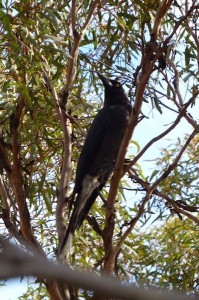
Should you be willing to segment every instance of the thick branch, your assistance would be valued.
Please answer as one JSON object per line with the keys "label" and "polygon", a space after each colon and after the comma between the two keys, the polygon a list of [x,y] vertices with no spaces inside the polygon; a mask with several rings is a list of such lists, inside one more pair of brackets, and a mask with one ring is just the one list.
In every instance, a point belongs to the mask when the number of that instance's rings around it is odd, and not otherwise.
{"label": "thick branch", "polygon": [[76,29],[76,0],[72,0],[71,15],[71,23],[72,29],[73,35]]}
{"label": "thick branch", "polygon": [[102,276],[100,278],[96,276],[93,273],[74,271],[62,265],[55,264],[52,262],[43,259],[43,256],[36,255],[32,256],[28,255],[15,246],[4,242],[3,247],[3,254],[1,254],[1,260],[0,279],[4,279],[22,276],[34,276],[42,278],[48,278],[49,282],[51,280],[61,282],[65,282],[73,286],[80,287],[87,290],[95,291],[105,299],[110,298],[110,299],[137,300],[141,300],[146,298],[149,300],[166,300],[170,299],[177,300],[189,300],[190,298],[181,294],[180,295],[171,293],[160,293],[153,289],[147,288],[147,290],[141,289],[131,286],[126,286],[115,280]]}
{"label": "thick branch", "polygon": [[57,200],[56,217],[56,222],[59,240],[60,241],[62,242],[65,232],[66,228],[64,220],[65,220],[65,215],[64,210],[67,203],[67,193],[71,177],[72,168],[71,157],[72,153],[72,149],[71,132],[72,132],[70,120],[67,118],[63,110],[62,111],[61,115],[62,119],[62,123],[66,125],[63,127],[64,143],[64,154],[62,166],[61,176]]}
{"label": "thick branch", "polygon": [[152,33],[153,38],[156,42],[156,40],[158,36],[161,24],[163,19],[171,5],[173,0],[162,0],[164,1],[160,1],[160,4],[157,10],[157,11],[154,22]]}
{"label": "thick branch", "polygon": [[20,228],[23,235],[26,241],[30,242],[32,246],[37,248],[40,253],[44,254],[44,253],[37,240],[33,234],[30,222],[30,217],[29,212],[26,201],[25,192],[23,188],[23,182],[20,164],[20,149],[18,141],[19,139],[19,127],[22,113],[25,103],[23,96],[21,96],[19,100],[18,104],[16,108],[16,113],[12,117],[11,122],[12,146],[13,160],[13,164],[12,171],[8,175],[13,189],[18,207],[20,219]]}
{"label": "thick branch", "polygon": [[143,100],[143,96],[146,85],[153,70],[154,65],[159,56],[158,52],[154,57],[153,52],[153,48],[155,41],[154,36],[156,37],[158,32],[154,32],[159,30],[159,27],[155,26],[154,29],[153,35],[151,43],[152,45],[147,48],[145,53],[142,58],[142,62],[141,63],[142,69],[140,77],[140,81],[137,87],[134,107],[129,121],[129,126],[122,142],[116,163],[114,173],[111,180],[111,185],[107,201],[106,220],[104,232],[104,240],[109,242],[108,243],[105,250],[106,252],[105,257],[104,270],[110,274],[112,273],[115,259],[113,248],[113,240],[112,242],[114,227],[114,221],[113,223],[114,215],[115,203],[119,185],[120,180],[123,174],[123,165],[127,148],[133,133],[137,124],[140,113]]}

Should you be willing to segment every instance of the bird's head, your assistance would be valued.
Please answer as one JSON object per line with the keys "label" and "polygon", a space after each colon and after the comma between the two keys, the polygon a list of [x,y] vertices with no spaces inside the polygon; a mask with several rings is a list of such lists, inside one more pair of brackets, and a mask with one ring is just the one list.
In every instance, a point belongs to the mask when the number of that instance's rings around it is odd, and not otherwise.
{"label": "bird's head", "polygon": [[97,73],[103,84],[105,89],[105,97],[104,106],[117,105],[125,105],[129,103],[128,97],[127,96],[120,82],[119,81],[110,79],[98,72]]}

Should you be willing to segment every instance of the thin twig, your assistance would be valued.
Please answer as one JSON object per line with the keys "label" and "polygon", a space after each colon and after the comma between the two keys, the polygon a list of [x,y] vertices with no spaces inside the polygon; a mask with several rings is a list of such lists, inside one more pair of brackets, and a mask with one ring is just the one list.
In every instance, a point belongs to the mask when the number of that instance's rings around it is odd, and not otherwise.
{"label": "thin twig", "polygon": [[183,154],[193,138],[199,133],[199,127],[198,125],[196,129],[194,129],[194,130],[188,138],[184,145],[183,146],[173,162],[161,176],[153,183],[148,192],[149,192],[150,196],[151,194],[164,179],[168,177],[168,176],[174,169],[177,165],[177,164],[181,158]]}
{"label": "thin twig", "polygon": [[181,24],[190,16],[193,11],[199,9],[199,5],[195,5],[196,1],[197,0],[193,0],[192,3],[192,4],[191,8],[187,11],[186,15],[181,17],[179,21],[177,22],[176,23],[171,34],[165,39],[164,44],[167,45],[168,45],[170,41],[174,35]]}
{"label": "thin twig", "polygon": [[[179,207],[178,203],[168,196],[166,195],[162,192],[157,189],[156,188],[153,192],[153,195],[156,195],[161,198],[168,202],[174,209],[177,213],[184,215],[199,225],[199,219],[195,216],[188,212],[187,210],[180,207]],[[142,179],[138,176],[134,174],[132,170],[129,170],[129,177],[133,180],[140,184],[145,190],[150,188],[150,184]],[[193,208],[194,211],[198,210],[198,206],[197,208]],[[191,210],[191,207],[190,208]]]}
{"label": "thin twig", "polygon": [[[186,22],[186,28],[187,30],[194,40],[196,47],[196,49],[199,49],[199,41],[197,32],[198,30],[198,26],[197,21],[192,23],[194,26],[195,24],[195,32],[194,34],[194,29],[191,29],[189,25],[189,20],[187,17]],[[197,51],[197,61],[199,61],[199,51]],[[198,11],[196,11],[196,14],[195,18],[198,18]]]}
{"label": "thin twig", "polygon": [[13,222],[11,215],[10,207],[11,203],[10,198],[6,189],[5,184],[3,180],[2,175],[0,175],[0,193],[2,197],[3,203],[3,209],[1,214],[1,218],[2,218],[6,227],[11,235],[23,245],[25,242],[24,238],[23,237],[19,232]]}
{"label": "thin twig", "polygon": [[[154,138],[148,142],[138,154],[132,160],[127,166],[124,166],[124,168],[123,175],[132,168],[132,167],[140,158],[151,146],[153,144],[165,136],[173,130],[179,123],[182,118],[182,117],[186,115],[186,111],[189,106],[194,102],[196,98],[199,93],[199,91],[193,95],[187,102],[183,107],[179,113],[176,119],[173,123],[172,125],[159,135]],[[194,128],[198,128],[196,127],[198,126],[196,122],[194,122]]]}
{"label": "thin twig", "polygon": [[62,99],[61,100],[61,107],[64,108],[67,103],[72,87],[76,74],[77,63],[79,51],[79,47],[85,32],[90,22],[94,12],[97,6],[100,2],[100,0],[95,0],[92,5],[89,12],[84,24],[83,24],[80,32],[77,31],[75,25],[76,27],[76,19],[75,21],[76,14],[76,10],[75,5],[76,7],[76,2],[77,1],[73,0],[72,3],[71,13],[73,34],[73,44],[71,52],[69,58],[67,68],[67,78]]}
{"label": "thin twig", "polygon": [[[145,206],[150,199],[152,195],[157,189],[157,188],[161,181],[168,177],[169,174],[173,171],[183,154],[187,147],[195,136],[195,135],[199,133],[199,128],[195,129],[189,137],[173,162],[167,169],[153,184],[149,185],[145,185],[146,192],[146,196],[143,199],[139,207],[139,209],[137,215],[130,221],[129,226],[120,239],[116,246],[115,245],[114,251],[115,257],[120,250],[122,246],[122,245],[129,234],[133,229],[138,221],[145,211]],[[187,215],[188,216],[189,215],[188,211],[183,213]],[[199,222],[197,219],[197,223]]]}
{"label": "thin twig", "polygon": [[[178,103],[176,99],[177,93],[175,87],[174,89],[171,83],[165,75],[163,73],[166,82],[173,94],[173,101],[175,105],[180,109],[178,110],[181,110],[183,106],[182,106]],[[190,117],[188,113],[187,112],[184,116],[184,117],[189,124],[192,125],[193,128],[196,128],[197,127],[197,123],[194,119]],[[198,91],[192,96],[196,98],[199,94],[199,91]],[[170,64],[170,62],[168,59],[168,64]],[[178,81],[176,81],[176,84],[178,84]],[[180,90],[179,86],[177,89]],[[179,94],[178,97],[182,95],[180,94]],[[171,66],[172,68],[172,65]]]}
{"label": "thin twig", "polygon": [[179,102],[179,103],[182,108],[183,104],[183,99],[181,94],[179,90],[179,80],[180,78],[179,73],[175,65],[172,60],[167,60],[168,65],[172,68],[175,74],[175,81],[174,85],[175,87],[175,91],[177,95]]}
{"label": "thin twig", "polygon": [[90,10],[86,19],[85,22],[82,27],[81,34],[83,36],[90,22],[92,17],[93,17],[93,14],[97,6],[97,5],[101,3],[101,0],[95,0],[92,4]]}

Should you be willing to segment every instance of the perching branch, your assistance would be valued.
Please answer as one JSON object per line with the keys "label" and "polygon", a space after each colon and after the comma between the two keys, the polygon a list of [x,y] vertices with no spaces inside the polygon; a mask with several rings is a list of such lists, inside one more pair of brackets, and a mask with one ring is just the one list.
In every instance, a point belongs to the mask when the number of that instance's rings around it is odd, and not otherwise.
{"label": "perching branch", "polygon": [[[107,252],[106,257],[104,269],[109,272],[107,273],[112,273],[114,264],[113,256],[109,255],[108,252],[112,251],[112,241],[114,225],[114,215],[115,203],[119,185],[120,180],[123,174],[123,165],[126,152],[129,143],[138,121],[138,119],[141,109],[143,98],[144,91],[149,78],[153,70],[153,67],[155,63],[155,59],[151,62],[150,55],[146,52],[142,59],[142,66],[143,66],[139,84],[137,88],[134,107],[130,117],[129,123],[129,127],[128,127],[121,145],[116,163],[115,168],[111,181],[111,185],[107,201],[106,219],[105,230],[104,228],[105,234],[105,240],[107,240],[106,249]],[[112,263],[108,262],[108,256],[110,259]]]}
{"label": "perching branch", "polygon": [[115,203],[119,185],[120,180],[123,174],[123,170],[122,170],[126,152],[129,142],[137,124],[140,113],[143,100],[143,96],[145,89],[147,83],[153,70],[155,63],[159,57],[159,53],[154,54],[153,48],[156,43],[156,38],[158,34],[160,25],[164,16],[171,5],[171,1],[163,1],[169,4],[162,7],[165,9],[161,11],[163,12],[157,16],[158,22],[158,26],[154,25],[153,30],[151,38],[151,45],[148,46],[142,58],[141,65],[141,69],[140,80],[137,86],[136,94],[135,98],[135,102],[131,116],[129,122],[129,127],[128,127],[120,148],[113,175],[111,181],[111,185],[107,201],[106,220],[104,232],[105,250],[106,251],[105,256],[104,271],[109,274],[112,274],[114,267],[115,256],[116,252],[114,250],[113,243],[114,221],[114,215]]}

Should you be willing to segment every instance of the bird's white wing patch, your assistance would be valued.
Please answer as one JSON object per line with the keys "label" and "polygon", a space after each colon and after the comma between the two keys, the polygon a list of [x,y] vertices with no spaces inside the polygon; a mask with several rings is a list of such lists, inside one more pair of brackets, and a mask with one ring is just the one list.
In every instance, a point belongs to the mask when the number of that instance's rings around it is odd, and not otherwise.
{"label": "bird's white wing patch", "polygon": [[79,204],[79,210],[80,212],[83,208],[87,199],[89,198],[91,194],[100,184],[98,176],[94,176],[87,174],[86,174],[82,182],[81,200]]}

